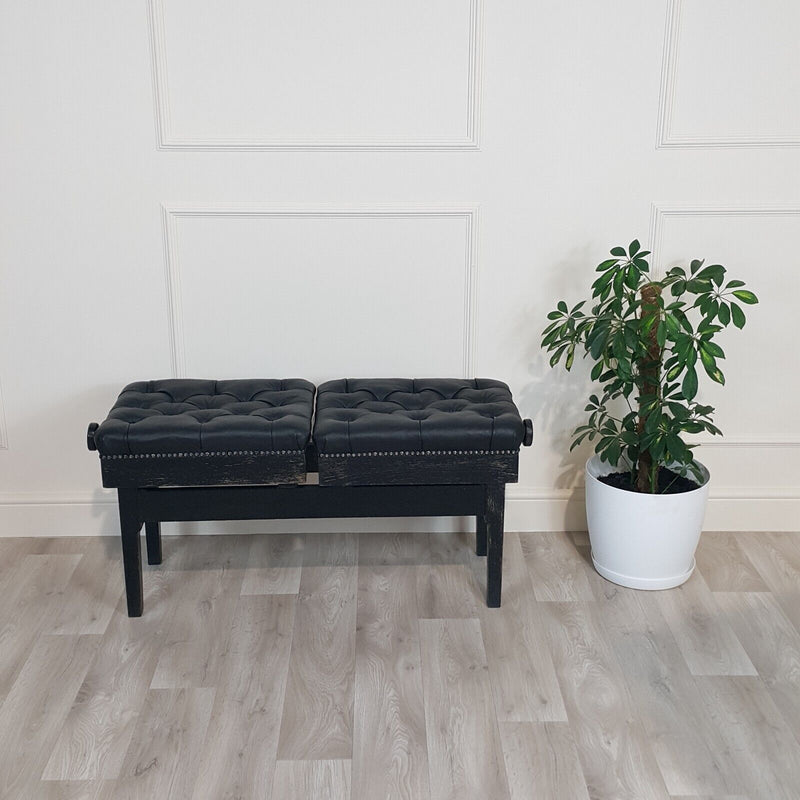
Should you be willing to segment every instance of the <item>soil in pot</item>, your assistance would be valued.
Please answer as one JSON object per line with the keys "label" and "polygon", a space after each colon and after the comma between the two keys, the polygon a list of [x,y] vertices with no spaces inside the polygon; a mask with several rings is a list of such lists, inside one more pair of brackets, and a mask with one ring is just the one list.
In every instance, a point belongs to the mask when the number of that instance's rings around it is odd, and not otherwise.
{"label": "soil in pot", "polygon": [[[681,476],[665,467],[660,467],[658,474],[658,494],[676,494],[688,492],[698,488],[698,484],[689,478]],[[613,473],[598,477],[598,480],[607,485],[627,491],[637,492],[635,484],[631,479],[631,473],[626,471]]]}

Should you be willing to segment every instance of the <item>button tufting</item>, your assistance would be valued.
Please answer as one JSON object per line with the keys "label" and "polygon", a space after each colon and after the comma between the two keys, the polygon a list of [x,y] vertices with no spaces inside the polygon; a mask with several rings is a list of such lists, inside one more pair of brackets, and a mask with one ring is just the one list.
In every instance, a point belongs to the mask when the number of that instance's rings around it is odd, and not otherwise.
{"label": "button tufting", "polygon": [[304,451],[309,441],[315,387],[307,381],[298,379],[278,380],[257,379],[222,381],[186,379],[172,379],[132,383],[124,388],[107,418],[96,431],[95,441],[101,457],[115,455],[130,457],[178,457],[246,453],[254,448],[260,453]]}
{"label": "button tufting", "polygon": [[327,382],[319,387],[313,438],[321,455],[362,455],[374,453],[401,456],[429,453],[439,455],[464,455],[517,452],[522,443],[524,432],[522,421],[507,385],[499,381],[484,379],[347,379]]}

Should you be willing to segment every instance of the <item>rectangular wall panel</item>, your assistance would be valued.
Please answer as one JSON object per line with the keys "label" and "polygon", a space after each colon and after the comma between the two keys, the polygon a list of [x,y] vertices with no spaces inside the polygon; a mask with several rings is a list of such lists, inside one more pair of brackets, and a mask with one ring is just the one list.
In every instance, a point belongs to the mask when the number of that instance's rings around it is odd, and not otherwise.
{"label": "rectangular wall panel", "polygon": [[474,332],[474,210],[367,210],[171,209],[165,211],[174,367],[177,375],[230,377],[303,377],[316,381],[333,377],[471,375]]}
{"label": "rectangular wall panel", "polygon": [[728,380],[725,387],[701,379],[701,398],[717,408],[716,421],[731,442],[745,444],[800,443],[800,426],[796,412],[796,298],[800,293],[800,269],[795,244],[800,234],[800,208],[761,207],[663,207],[655,206],[653,239],[656,256],[655,268],[659,275],[674,264],[687,267],[693,258],[706,258],[706,264],[722,264],[730,271],[726,279],[739,278],[758,295],[760,303],[754,307],[739,303],[747,315],[747,324],[741,332],[732,325],[715,340],[724,348],[727,357],[720,365]]}
{"label": "rectangular wall panel", "polygon": [[150,0],[150,20],[161,146],[167,148],[216,149],[467,149],[476,147],[480,54],[480,0],[350,0],[346,3],[322,3],[309,0],[238,0],[234,4],[208,0]]}
{"label": "rectangular wall panel", "polygon": [[716,146],[799,146],[800,139],[800,4],[791,0],[670,0],[665,43],[664,66],[662,77],[659,145],[667,147]]}

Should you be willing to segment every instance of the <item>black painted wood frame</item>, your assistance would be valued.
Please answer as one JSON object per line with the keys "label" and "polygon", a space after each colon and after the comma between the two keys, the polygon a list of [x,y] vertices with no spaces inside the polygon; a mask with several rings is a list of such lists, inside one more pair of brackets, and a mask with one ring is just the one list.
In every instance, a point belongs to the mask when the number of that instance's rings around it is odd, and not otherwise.
{"label": "black painted wood frame", "polygon": [[407,516],[476,516],[476,554],[487,556],[487,606],[500,607],[501,596],[505,483],[489,482],[480,484],[364,486],[323,486],[317,485],[118,488],[119,508],[128,614],[133,618],[143,614],[141,530],[145,525],[148,564],[160,564],[162,559],[160,522],[220,520]]}

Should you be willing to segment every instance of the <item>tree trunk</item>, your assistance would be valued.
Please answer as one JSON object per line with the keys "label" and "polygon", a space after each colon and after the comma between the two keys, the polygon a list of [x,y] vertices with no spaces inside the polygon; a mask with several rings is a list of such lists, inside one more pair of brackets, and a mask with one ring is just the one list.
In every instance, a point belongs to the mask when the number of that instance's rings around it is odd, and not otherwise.
{"label": "tree trunk", "polygon": [[[660,381],[661,349],[658,344],[657,337],[658,321],[652,325],[648,334],[648,345],[647,356],[639,362],[640,412],[643,405],[658,393]],[[658,465],[654,464],[652,456],[648,449],[639,452],[636,487],[638,492],[655,493],[657,488]],[[653,317],[660,318],[660,302],[661,287],[653,284],[646,284],[641,290],[642,301],[640,315],[643,321]],[[643,432],[647,415],[640,413],[638,424],[639,434]]]}

